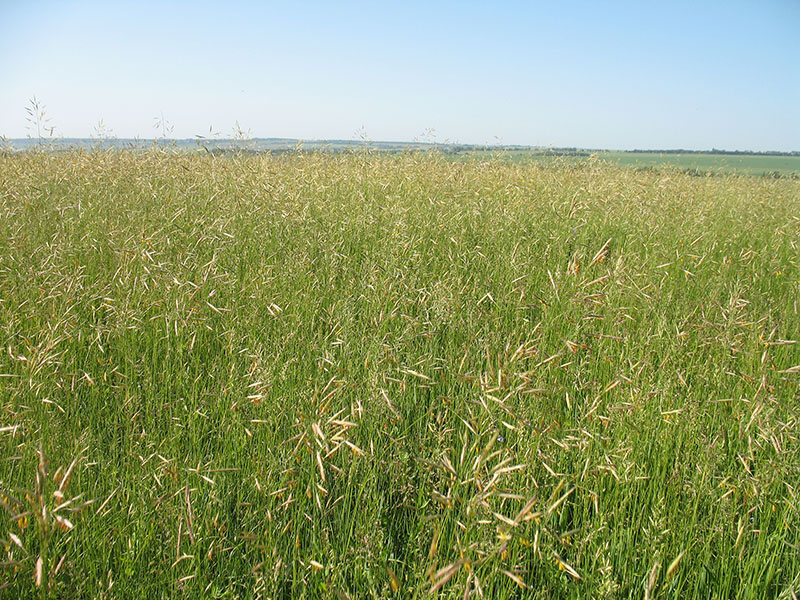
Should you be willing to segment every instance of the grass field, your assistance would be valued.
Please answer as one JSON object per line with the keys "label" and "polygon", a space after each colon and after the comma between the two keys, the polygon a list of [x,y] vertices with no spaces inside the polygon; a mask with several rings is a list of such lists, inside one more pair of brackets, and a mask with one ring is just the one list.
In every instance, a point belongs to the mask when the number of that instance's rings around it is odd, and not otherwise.
{"label": "grass field", "polygon": [[307,154],[221,157],[141,151],[0,154],[0,487],[2,491],[0,597],[107,598],[794,598],[800,584],[800,181],[738,176],[693,177],[671,168],[636,172],[596,161],[557,165],[486,161],[455,162],[435,154]]}
{"label": "grass field", "polygon": [[680,154],[648,152],[637,153],[625,152],[609,152],[600,153],[599,157],[622,166],[651,167],[673,166],[683,169],[695,169],[700,171],[747,174],[753,175],[776,174],[784,175],[793,174],[800,174],[800,156],[738,155],[710,154]]}
{"label": "grass field", "polygon": [[[298,148],[312,152],[350,153],[367,150],[391,153],[438,150],[455,161],[486,160],[502,160],[525,163],[532,162],[541,163],[549,167],[564,165],[572,166],[594,160],[598,160],[623,167],[640,168],[674,168],[697,174],[735,174],[761,176],[800,178],[800,155],[734,154],[668,151],[636,152],[605,150],[565,149],[549,149],[530,147],[484,147],[414,142],[397,142],[354,140],[306,140],[275,138],[258,138],[250,140],[220,139],[215,140],[199,139],[160,140],[110,139],[100,140],[90,139],[78,139],[46,140],[44,146],[54,150],[97,150],[99,145],[106,149],[130,149],[145,150],[155,145],[191,153],[201,148],[220,153],[242,151],[253,153],[277,153],[294,152]],[[20,151],[35,150],[43,145],[40,139],[16,139],[7,141],[5,148]]]}
{"label": "grass field", "polygon": [[581,155],[571,156],[550,155],[540,150],[510,150],[503,153],[492,151],[464,152],[457,155],[462,159],[472,156],[483,160],[492,156],[504,157],[516,162],[540,162],[552,166],[562,164],[574,164],[587,161],[587,155],[591,153],[598,160],[623,167],[650,168],[674,167],[678,169],[703,174],[736,174],[760,176],[762,175],[800,177],[800,156],[782,155],[739,155],[663,152],[587,151],[579,151]]}

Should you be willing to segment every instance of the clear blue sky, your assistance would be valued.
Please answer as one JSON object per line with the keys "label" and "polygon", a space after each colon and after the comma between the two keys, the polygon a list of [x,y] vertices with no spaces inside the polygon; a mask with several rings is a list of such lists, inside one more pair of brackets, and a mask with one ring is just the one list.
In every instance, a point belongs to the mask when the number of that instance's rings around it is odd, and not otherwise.
{"label": "clear blue sky", "polygon": [[264,2],[74,1],[0,0],[0,136],[26,137],[25,107],[34,93],[46,106],[57,135],[88,138],[101,118],[117,137],[154,137],[154,117],[163,114],[174,126],[172,137],[193,137],[213,129],[229,137],[236,120],[255,137],[353,138],[362,126],[370,139],[410,141],[432,128],[438,141],[616,148],[658,148],[800,150],[800,0],[487,2]]}

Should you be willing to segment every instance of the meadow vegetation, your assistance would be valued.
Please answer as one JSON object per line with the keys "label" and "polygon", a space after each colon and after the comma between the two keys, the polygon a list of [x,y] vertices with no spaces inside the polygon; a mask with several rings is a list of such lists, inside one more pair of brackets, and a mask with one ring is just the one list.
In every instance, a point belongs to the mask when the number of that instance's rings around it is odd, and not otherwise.
{"label": "meadow vegetation", "polygon": [[[504,159],[522,162],[541,162],[553,164],[564,163],[580,163],[593,156],[597,159],[622,167],[633,167],[641,169],[657,169],[673,167],[691,174],[704,176],[716,174],[744,174],[758,176],[800,178],[800,154],[764,154],[664,151],[626,151],[565,149],[561,150],[529,149],[513,149],[503,152]],[[491,150],[460,152],[452,155],[457,159],[465,159],[476,157],[488,158],[496,153]]]}
{"label": "meadow vegetation", "polygon": [[0,153],[0,597],[99,598],[796,598],[800,582],[800,181],[732,175],[695,178],[670,168],[635,171],[593,160],[556,164],[489,160],[453,161],[435,153],[296,153],[277,156],[191,154],[149,150]]}

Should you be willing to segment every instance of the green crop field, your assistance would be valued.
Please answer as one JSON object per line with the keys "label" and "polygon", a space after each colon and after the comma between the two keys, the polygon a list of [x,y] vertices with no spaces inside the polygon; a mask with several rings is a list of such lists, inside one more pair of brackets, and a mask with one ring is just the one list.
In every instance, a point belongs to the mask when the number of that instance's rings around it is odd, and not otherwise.
{"label": "green crop field", "polygon": [[0,598],[727,598],[796,598],[800,583],[800,180],[723,174],[696,178],[673,168],[634,170],[595,160],[557,163],[495,160],[454,161],[436,153],[297,153],[275,156],[205,155],[148,150],[0,153]]}
{"label": "green crop field", "polygon": [[701,171],[757,175],[772,174],[786,175],[793,174],[800,175],[800,156],[742,155],[680,153],[636,152],[617,152],[610,151],[598,153],[600,158],[620,165],[637,167],[672,166],[682,169],[694,169]]}
{"label": "green crop field", "polygon": [[483,160],[490,158],[510,160],[516,162],[539,162],[552,166],[578,163],[597,160],[624,167],[645,168],[673,168],[684,171],[691,171],[697,174],[730,174],[789,177],[800,178],[800,156],[796,155],[734,154],[659,152],[634,152],[602,150],[598,151],[583,150],[569,151],[561,154],[557,151],[548,151],[539,149],[501,150],[464,151],[454,155],[460,160],[471,159]]}

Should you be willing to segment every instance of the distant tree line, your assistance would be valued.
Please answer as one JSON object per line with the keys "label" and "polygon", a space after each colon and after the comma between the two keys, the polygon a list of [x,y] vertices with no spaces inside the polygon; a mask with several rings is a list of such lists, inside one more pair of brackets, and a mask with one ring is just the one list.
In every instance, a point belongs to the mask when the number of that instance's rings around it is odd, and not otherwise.
{"label": "distant tree line", "polygon": [[[51,150],[84,147],[144,148],[153,145],[183,148],[202,147],[214,153],[224,154],[230,151],[253,153],[271,152],[276,153],[295,152],[300,146],[300,140],[288,138],[255,138],[243,140],[228,138],[169,139],[87,138],[49,138],[47,147]],[[475,152],[523,152],[532,156],[577,157],[588,157],[596,153],[609,152],[608,148],[544,147],[501,144],[497,145],[450,143],[344,140],[308,140],[302,144],[303,150],[323,150],[331,152],[364,148],[392,152],[402,152],[410,150],[434,150],[447,154],[455,154]],[[622,153],[639,154],[670,154],[736,156],[792,157],[800,157],[800,150],[782,152],[777,151],[726,150],[714,148],[710,150],[675,149],[638,149],[617,151]],[[0,137],[0,148],[15,148],[23,150],[43,145],[40,139],[6,139]]]}

